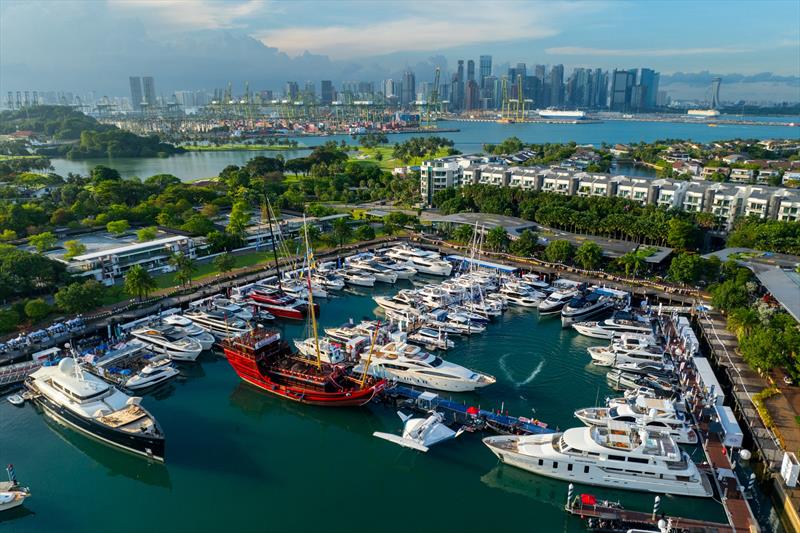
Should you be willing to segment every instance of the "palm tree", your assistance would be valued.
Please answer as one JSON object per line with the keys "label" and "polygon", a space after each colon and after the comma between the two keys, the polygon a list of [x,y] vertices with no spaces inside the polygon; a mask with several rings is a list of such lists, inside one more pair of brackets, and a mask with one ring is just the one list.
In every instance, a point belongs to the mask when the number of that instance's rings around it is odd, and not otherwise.
{"label": "palm tree", "polygon": [[628,253],[619,258],[619,262],[625,267],[626,276],[630,276],[631,274],[635,277],[640,269],[645,265],[645,261],[649,254],[644,251],[646,250],[638,249]]}
{"label": "palm tree", "polygon": [[585,270],[592,270],[598,266],[602,257],[602,248],[593,241],[586,241],[576,250],[575,259]]}
{"label": "palm tree", "polygon": [[140,302],[154,290],[157,286],[156,282],[144,268],[140,265],[135,265],[126,273],[124,284],[124,288],[127,293],[138,298]]}
{"label": "palm tree", "polygon": [[757,310],[750,308],[738,308],[731,311],[728,317],[727,322],[728,329],[732,331],[740,340],[749,335],[760,322],[760,319]]}
{"label": "palm tree", "polygon": [[177,252],[170,257],[169,264],[175,268],[175,280],[179,282],[182,286],[191,285],[192,277],[197,270],[193,259],[190,257],[180,252]]}

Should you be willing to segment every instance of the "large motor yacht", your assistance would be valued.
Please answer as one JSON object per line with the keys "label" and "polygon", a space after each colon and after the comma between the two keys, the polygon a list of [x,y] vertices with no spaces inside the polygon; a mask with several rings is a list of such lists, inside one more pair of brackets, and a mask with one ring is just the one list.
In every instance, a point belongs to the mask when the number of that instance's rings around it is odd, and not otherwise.
{"label": "large motor yacht", "polygon": [[[307,301],[298,299],[285,293],[282,290],[265,287],[251,291],[249,296],[253,301],[259,304],[258,308],[263,309],[270,313],[276,317],[298,320],[303,320],[307,316],[309,306]],[[314,304],[314,311],[319,317],[319,308],[318,304]]]}
{"label": "large motor yacht", "polygon": [[448,262],[441,259],[438,253],[426,251],[405,245],[401,245],[391,248],[386,251],[386,256],[406,265],[411,267],[421,273],[442,276],[449,276],[452,271],[452,265]]}
{"label": "large motor yacht", "polygon": [[185,311],[184,316],[211,334],[217,339],[221,339],[246,333],[252,330],[252,327],[246,322],[242,320],[228,315],[219,311],[198,310]]}
{"label": "large motor yacht", "polygon": [[35,401],[49,416],[97,440],[124,450],[160,461],[164,461],[165,444],[163,432],[154,417],[140,405],[140,398],[129,396],[96,376],[83,372],[73,358],[67,357],[54,366],[44,366],[33,373],[26,379],[26,386],[32,393]]}
{"label": "large motor yacht", "polygon": [[682,451],[674,440],[668,434],[625,423],[613,421],[602,427],[585,427],[568,429],[564,432],[526,436],[497,436],[484,438],[483,442],[503,462],[540,475],[567,481],[612,488],[701,497],[711,497],[713,493],[709,480],[700,472],[687,453]]}
{"label": "large motor yacht", "polygon": [[614,339],[610,345],[605,347],[595,346],[587,348],[594,364],[600,366],[613,366],[624,363],[663,363],[665,351],[659,344],[654,344],[652,336],[639,334],[626,333],[618,338]]}
{"label": "large motor yacht", "polygon": [[637,397],[633,399],[621,398],[608,400],[608,407],[600,407],[585,408],[575,411],[575,416],[587,426],[606,426],[612,421],[632,423],[637,423],[644,426],[653,431],[665,432],[671,435],[678,444],[698,444],[698,435],[691,427],[685,413],[677,409],[675,403],[669,400],[643,397]]}
{"label": "large motor yacht", "polygon": [[376,264],[387,268],[397,274],[397,279],[405,279],[407,280],[412,278],[417,274],[417,270],[407,264],[399,263],[388,257],[374,256],[372,260]]}
{"label": "large motor yacht", "polygon": [[552,315],[559,314],[564,306],[575,297],[579,293],[575,290],[569,290],[565,291],[554,291],[538,305],[538,311],[540,316]]}
{"label": "large motor yacht", "polygon": [[575,297],[566,304],[561,311],[561,315],[562,327],[568,327],[577,322],[585,321],[586,319],[602,315],[611,312],[615,305],[613,299],[595,291],[582,296]]}
{"label": "large motor yacht", "polygon": [[178,376],[179,372],[173,365],[168,357],[160,356],[150,360],[150,362],[125,381],[124,387],[129,390],[134,391],[148,389],[156,386]]}
{"label": "large motor yacht", "polygon": [[253,313],[245,307],[238,304],[227,298],[219,296],[211,299],[211,306],[215,309],[227,314],[230,316],[234,316],[248,322],[253,319]]}
{"label": "large motor yacht", "polygon": [[571,325],[579,333],[586,336],[603,339],[610,339],[617,335],[624,333],[630,333],[653,334],[653,326],[651,321],[648,317],[628,311],[617,311],[610,318],[600,321],[594,321],[578,322]]}
{"label": "large motor yacht", "polygon": [[187,335],[196,340],[201,344],[203,350],[207,350],[211,349],[215,341],[214,336],[195,323],[191,320],[179,314],[171,314],[173,315],[163,316],[161,320],[165,324],[182,329]]}
{"label": "large motor yacht", "polygon": [[350,259],[347,263],[349,267],[356,270],[374,277],[376,281],[387,283],[395,283],[399,278],[397,273],[389,268],[374,261],[359,257]]}
{"label": "large motor yacht", "polygon": [[[444,360],[439,357],[426,352],[417,346],[410,345],[400,341],[393,341],[377,349],[371,354],[370,374],[377,377],[432,389],[453,392],[467,392],[495,383],[495,378]],[[367,350],[361,353],[361,363],[353,369],[356,374],[363,372],[363,366],[370,356]]]}
{"label": "large motor yacht", "polygon": [[147,326],[132,330],[131,333],[135,338],[147,344],[157,353],[165,353],[172,359],[178,361],[195,361],[203,350],[202,346],[199,341],[194,339],[185,332],[173,326]]}
{"label": "large motor yacht", "polygon": [[370,273],[359,269],[349,268],[339,271],[339,274],[348,285],[364,287],[373,287],[376,281],[376,277]]}

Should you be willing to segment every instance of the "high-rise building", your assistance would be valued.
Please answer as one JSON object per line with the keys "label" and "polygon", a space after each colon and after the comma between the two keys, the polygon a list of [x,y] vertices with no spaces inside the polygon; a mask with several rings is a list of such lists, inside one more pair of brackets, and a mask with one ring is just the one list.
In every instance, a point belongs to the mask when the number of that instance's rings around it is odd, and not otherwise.
{"label": "high-rise building", "polygon": [[482,95],[482,109],[495,109],[499,107],[499,104],[497,100],[498,96],[498,91],[497,87],[499,82],[498,78],[491,75],[483,77],[483,88],[481,89]]}
{"label": "high-rise building", "polygon": [[143,97],[142,89],[141,78],[137,76],[131,76],[129,79],[131,95],[131,104],[133,111],[137,112],[141,111],[142,107]]}
{"label": "high-rise building", "polygon": [[477,83],[474,79],[469,79],[466,84],[465,95],[465,110],[475,110],[480,108],[480,96],[479,87]]}
{"label": "high-rise building", "polygon": [[151,76],[146,76],[142,78],[142,85],[143,91],[144,101],[147,105],[151,110],[157,106],[157,100],[155,88],[154,78]]}
{"label": "high-rise building", "polygon": [[716,77],[712,79],[711,86],[711,92],[710,105],[711,109],[717,109],[720,105],[720,97],[719,93],[721,84],[721,78]]}
{"label": "high-rise building", "polygon": [[467,81],[475,81],[475,64],[474,60],[468,60],[467,65]]}
{"label": "high-rise building", "polygon": [[456,110],[463,110],[464,106],[465,77],[464,68],[464,60],[458,60],[458,64],[456,76],[453,82],[453,93],[454,99],[453,103]]}
{"label": "high-rise building", "polygon": [[625,112],[631,110],[631,103],[632,89],[635,84],[636,76],[636,69],[631,70],[614,70],[611,82],[611,91],[609,104],[609,108],[613,111],[620,111]]}
{"label": "high-rise building", "polygon": [[388,98],[395,96],[397,96],[397,90],[396,85],[393,79],[388,79],[383,82],[383,92],[385,97]]}
{"label": "high-rise building", "polygon": [[313,102],[316,98],[316,93],[315,82],[308,80],[305,84],[303,93],[303,97]]}
{"label": "high-rise building", "polygon": [[285,87],[284,94],[287,99],[293,101],[297,100],[299,95],[299,86],[297,82],[291,81],[287,81]]}
{"label": "high-rise building", "polygon": [[656,103],[658,91],[659,79],[659,74],[653,70],[648,68],[642,68],[639,72],[639,76],[640,96],[639,101],[633,100],[634,107],[639,108],[652,109],[656,107]]}
{"label": "high-rise building", "polygon": [[564,69],[563,65],[555,65],[551,67],[550,74],[550,101],[548,105],[558,107],[563,105],[563,89]]}
{"label": "high-rise building", "polygon": [[485,79],[492,75],[492,55],[481,55],[479,59],[479,80],[481,88],[484,89],[485,87]]}
{"label": "high-rise building", "polygon": [[522,62],[516,64],[516,71],[518,75],[522,75],[524,77],[528,76],[527,75],[527,67],[526,63]]}
{"label": "high-rise building", "polygon": [[415,74],[410,70],[406,70],[403,75],[401,98],[401,106],[406,108],[414,105],[416,94],[416,89]]}
{"label": "high-rise building", "polygon": [[334,92],[333,85],[331,80],[322,80],[321,83],[320,101],[322,106],[330,106],[334,100]]}
{"label": "high-rise building", "polygon": [[358,83],[358,91],[359,96],[363,99],[371,99],[373,96],[375,91],[373,82],[368,82],[362,81]]}

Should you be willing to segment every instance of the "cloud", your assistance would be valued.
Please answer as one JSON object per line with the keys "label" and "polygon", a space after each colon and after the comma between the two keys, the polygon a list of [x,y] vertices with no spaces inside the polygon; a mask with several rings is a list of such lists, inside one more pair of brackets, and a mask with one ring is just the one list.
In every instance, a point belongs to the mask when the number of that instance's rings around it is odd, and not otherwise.
{"label": "cloud", "polygon": [[213,29],[227,29],[244,27],[248,18],[257,14],[263,13],[267,7],[274,7],[266,0],[242,0],[221,2],[214,0],[108,0],[108,6],[121,14],[140,17],[148,19],[148,28],[153,27],[170,30]]}
{"label": "cloud", "polygon": [[546,54],[553,55],[584,56],[625,57],[661,57],[688,56],[708,54],[718,54],[741,53],[752,52],[752,49],[737,47],[716,47],[694,48],[650,49],[612,49],[569,46],[564,47],[553,47],[544,49]]}

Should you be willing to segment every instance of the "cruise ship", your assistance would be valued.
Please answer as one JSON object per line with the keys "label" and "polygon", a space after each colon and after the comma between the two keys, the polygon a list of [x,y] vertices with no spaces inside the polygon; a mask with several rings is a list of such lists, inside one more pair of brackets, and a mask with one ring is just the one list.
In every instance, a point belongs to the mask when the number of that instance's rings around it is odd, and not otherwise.
{"label": "cruise ship", "polygon": [[540,109],[535,112],[543,119],[556,120],[580,120],[585,119],[586,115],[585,111],[575,110],[566,110],[544,109]]}
{"label": "cruise ship", "polygon": [[569,429],[563,432],[525,436],[508,435],[483,438],[484,444],[503,462],[540,475],[566,481],[611,488],[698,497],[711,497],[713,493],[709,480],[698,469],[687,453],[682,451],[670,435],[625,423],[613,421],[602,427],[583,427]]}
{"label": "cruise ship", "polygon": [[687,113],[688,116],[706,118],[717,117],[721,114],[718,110],[712,109],[690,109]]}

